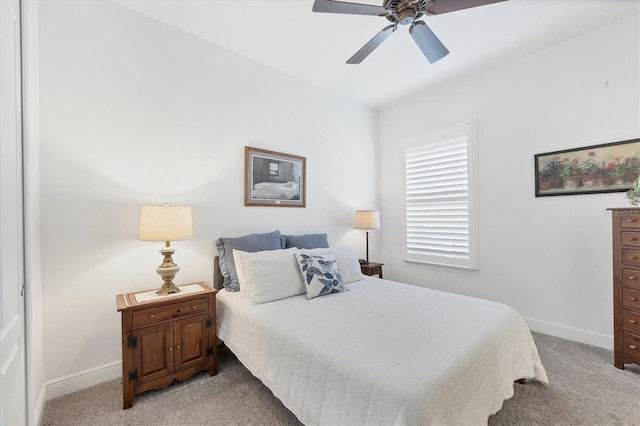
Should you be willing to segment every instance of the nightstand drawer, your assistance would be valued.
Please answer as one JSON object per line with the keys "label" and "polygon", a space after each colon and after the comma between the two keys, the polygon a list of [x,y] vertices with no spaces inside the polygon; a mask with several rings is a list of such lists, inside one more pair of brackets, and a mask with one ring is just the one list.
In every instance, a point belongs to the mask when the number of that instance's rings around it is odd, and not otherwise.
{"label": "nightstand drawer", "polygon": [[622,313],[622,327],[626,330],[640,335],[640,314],[623,308]]}
{"label": "nightstand drawer", "polygon": [[622,280],[623,286],[636,288],[640,290],[640,270],[638,270],[623,268],[622,273]]}
{"label": "nightstand drawer", "polygon": [[623,246],[629,246],[640,247],[640,231],[622,231],[621,236],[621,242]]}
{"label": "nightstand drawer", "polygon": [[640,291],[624,288],[622,290],[622,306],[627,307],[634,309],[640,309]]}
{"label": "nightstand drawer", "polygon": [[188,315],[207,312],[209,308],[208,303],[208,297],[175,303],[163,306],[135,311],[133,313],[133,327],[135,328],[168,320],[174,319]]}

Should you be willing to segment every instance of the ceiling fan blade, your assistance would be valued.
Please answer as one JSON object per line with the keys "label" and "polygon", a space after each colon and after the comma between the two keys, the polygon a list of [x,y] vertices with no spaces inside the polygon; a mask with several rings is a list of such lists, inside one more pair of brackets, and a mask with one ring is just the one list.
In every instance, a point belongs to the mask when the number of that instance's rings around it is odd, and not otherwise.
{"label": "ceiling fan blade", "polygon": [[344,2],[331,0],[315,0],[312,10],[315,12],[330,13],[352,14],[363,15],[383,16],[388,14],[387,10],[384,7],[372,5],[355,3]]}
{"label": "ceiling fan blade", "polygon": [[448,50],[428,26],[422,21],[417,21],[410,27],[409,31],[412,37],[430,63],[432,64],[449,54]]}
{"label": "ceiling fan blade", "polygon": [[459,10],[481,6],[504,1],[507,0],[434,0],[432,4],[427,7],[427,15],[438,15]]}
{"label": "ceiling fan blade", "polygon": [[349,59],[347,60],[346,64],[358,64],[360,63],[397,29],[397,25],[389,25],[382,30],[377,34],[359,50]]}

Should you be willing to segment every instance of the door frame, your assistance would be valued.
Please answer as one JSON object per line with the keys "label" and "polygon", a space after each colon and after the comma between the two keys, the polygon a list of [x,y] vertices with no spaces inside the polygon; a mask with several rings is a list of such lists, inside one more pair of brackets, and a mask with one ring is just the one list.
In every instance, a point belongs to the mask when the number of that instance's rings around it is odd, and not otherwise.
{"label": "door frame", "polygon": [[43,304],[42,292],[40,217],[40,179],[39,92],[39,2],[35,1],[19,0],[21,11],[22,96],[23,182],[24,277],[27,289],[24,300],[26,363],[26,420],[29,425],[40,425],[46,399],[46,384],[44,378],[44,350],[42,308]]}

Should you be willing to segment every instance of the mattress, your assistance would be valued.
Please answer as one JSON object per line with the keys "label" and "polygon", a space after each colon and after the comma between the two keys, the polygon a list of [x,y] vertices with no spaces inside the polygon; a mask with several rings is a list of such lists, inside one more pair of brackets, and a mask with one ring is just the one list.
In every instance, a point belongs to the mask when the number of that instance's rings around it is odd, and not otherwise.
{"label": "mattress", "polygon": [[489,416],[500,409],[504,400],[513,396],[513,381],[523,378],[533,378],[546,383],[547,378],[529,329],[516,311],[500,303],[368,277],[364,280],[348,284],[350,291],[308,300],[302,295],[254,306],[237,292],[220,291],[217,296],[217,318],[218,336],[247,368],[268,387],[305,425],[365,425],[486,424]]}

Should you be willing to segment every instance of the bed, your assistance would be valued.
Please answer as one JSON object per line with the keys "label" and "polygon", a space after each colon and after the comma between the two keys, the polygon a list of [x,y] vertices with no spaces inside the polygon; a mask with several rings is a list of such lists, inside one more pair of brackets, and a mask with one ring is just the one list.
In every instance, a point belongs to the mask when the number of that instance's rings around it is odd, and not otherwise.
{"label": "bed", "polygon": [[[547,383],[547,378],[529,329],[516,311],[503,304],[371,277],[363,277],[345,284],[343,291],[309,299],[302,294],[256,304],[239,291],[220,290],[217,296],[217,335],[248,370],[268,387],[276,397],[306,425],[371,425],[486,424],[489,416],[500,409],[504,400],[513,396],[513,382],[522,379],[533,379]],[[222,280],[216,263],[215,287],[220,287]]]}

